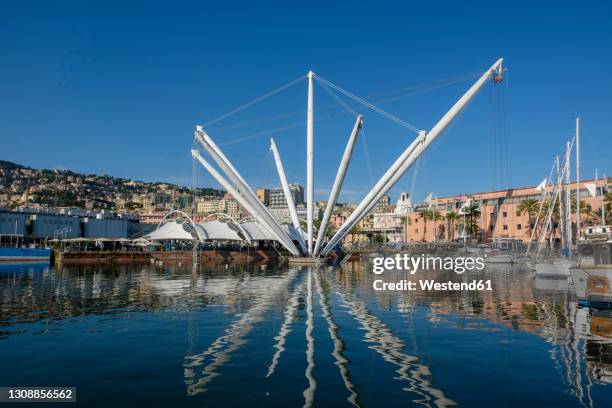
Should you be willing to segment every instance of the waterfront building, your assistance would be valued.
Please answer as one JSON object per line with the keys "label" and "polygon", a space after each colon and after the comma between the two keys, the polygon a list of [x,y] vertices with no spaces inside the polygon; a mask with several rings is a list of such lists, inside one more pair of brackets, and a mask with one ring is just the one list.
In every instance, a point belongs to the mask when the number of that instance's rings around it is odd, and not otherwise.
{"label": "waterfront building", "polygon": [[390,196],[384,194],[376,205],[374,212],[383,212],[385,208],[389,206],[391,202],[390,200]]}
{"label": "waterfront building", "polygon": [[[270,189],[270,197],[269,208],[287,208],[287,204],[284,193],[282,188]],[[304,190],[301,184],[293,183],[288,185],[289,186],[294,203],[296,207],[304,203]]]}
{"label": "waterfront building", "polygon": [[[230,194],[226,193],[223,198],[220,202],[219,208],[219,212],[225,213],[226,214],[233,218],[238,219],[243,215],[242,207],[240,205],[237,200],[233,198]],[[246,212],[243,213],[246,215]]]}
{"label": "waterfront building", "polygon": [[161,222],[167,213],[167,211],[143,211],[139,213],[139,219],[141,223],[150,224],[157,224]]}
{"label": "waterfront building", "polygon": [[[542,193],[536,186],[475,193],[435,198],[416,207],[407,217],[404,230],[404,242],[432,241],[446,239],[457,239],[460,235],[460,226],[465,221],[462,209],[471,204],[478,208],[479,215],[472,222],[476,225],[477,233],[471,237],[484,242],[496,238],[514,238],[529,242],[534,226],[538,206],[535,214],[519,212],[519,207],[524,200],[531,199],[541,201]],[[581,180],[580,197],[584,204],[581,217],[582,226],[601,223],[600,216],[602,201],[602,195],[608,191],[609,179],[605,180],[599,179],[594,190],[594,197],[586,186],[595,184],[595,180]],[[576,182],[569,184],[572,195],[572,209],[575,203]],[[426,215],[423,210],[429,210],[437,212],[437,219],[432,219],[431,215]],[[575,231],[576,215],[572,210],[572,227]],[[456,213],[458,218],[449,219],[446,215],[452,212]],[[553,228],[558,227],[555,220]]]}
{"label": "waterfront building", "polygon": [[374,213],[372,217],[372,227],[370,231],[373,235],[378,235],[383,237],[386,242],[404,242],[404,225],[407,214],[413,212],[413,207],[407,192],[402,192],[396,205],[389,205]]}
{"label": "waterfront building", "polygon": [[219,199],[202,199],[197,202],[196,207],[196,212],[199,213],[211,214],[220,212],[221,200]]}
{"label": "waterfront building", "polygon": [[76,238],[81,236],[81,225],[80,218],[76,216],[53,214],[36,213],[30,216],[30,219],[32,223],[31,233],[31,237],[37,239],[49,239],[58,238],[63,239]]}
{"label": "waterfront building", "polygon": [[0,242],[7,238],[22,237],[26,234],[26,214],[19,213],[6,210],[0,210]]}

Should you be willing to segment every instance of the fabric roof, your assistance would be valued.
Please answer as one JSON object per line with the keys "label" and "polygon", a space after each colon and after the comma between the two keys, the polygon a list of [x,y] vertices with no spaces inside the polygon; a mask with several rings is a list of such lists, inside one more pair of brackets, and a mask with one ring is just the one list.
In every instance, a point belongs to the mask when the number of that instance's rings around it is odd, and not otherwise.
{"label": "fabric roof", "polygon": [[[200,237],[204,240],[229,241],[263,241],[265,240],[274,241],[275,239],[259,222],[248,222],[238,225],[231,223],[215,220],[195,224]],[[172,221],[163,225],[151,233],[144,236],[144,239],[161,241],[166,240],[193,240],[193,235],[189,232],[191,228],[190,224],[185,224]],[[288,234],[291,239],[295,241],[299,240],[300,233],[291,225],[281,225],[281,228]],[[302,230],[302,240],[305,236]]]}
{"label": "fabric roof", "polygon": [[149,234],[143,237],[149,240],[193,240],[192,234],[184,228],[184,224],[173,221],[174,222],[169,222],[156,229],[156,230]]}
{"label": "fabric roof", "polygon": [[233,224],[215,220],[196,224],[201,237],[205,240],[230,240],[243,241],[247,239],[240,230],[240,228]]}

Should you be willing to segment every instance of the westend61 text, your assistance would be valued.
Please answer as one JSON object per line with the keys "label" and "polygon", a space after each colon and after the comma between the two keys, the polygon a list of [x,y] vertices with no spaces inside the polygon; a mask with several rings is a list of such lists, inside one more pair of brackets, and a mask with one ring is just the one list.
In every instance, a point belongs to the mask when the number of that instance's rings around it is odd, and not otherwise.
{"label": "westend61 text", "polygon": [[457,291],[461,290],[466,291],[481,291],[485,290],[490,291],[492,290],[491,280],[473,280],[469,282],[454,282],[450,281],[444,282],[439,282],[432,280],[419,280],[417,286],[417,282],[407,280],[403,280],[396,282],[384,282],[381,280],[375,280],[373,283],[373,288],[377,291],[409,291],[418,290],[429,291],[433,290],[438,291]]}

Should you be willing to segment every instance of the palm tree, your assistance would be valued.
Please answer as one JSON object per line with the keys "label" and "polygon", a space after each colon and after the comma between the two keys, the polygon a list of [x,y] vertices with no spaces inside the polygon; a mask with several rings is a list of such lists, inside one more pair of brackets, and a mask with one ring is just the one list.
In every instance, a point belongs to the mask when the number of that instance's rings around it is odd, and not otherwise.
{"label": "palm tree", "polygon": [[423,235],[422,241],[425,241],[426,237],[427,223],[427,221],[430,217],[430,211],[425,209],[424,209],[419,211],[419,215],[423,221],[424,222]]}
{"label": "palm tree", "polygon": [[457,220],[459,217],[458,213],[451,211],[446,214],[446,218],[448,223],[448,231],[450,235],[449,238],[451,241],[454,240],[454,236],[455,224]]}
{"label": "palm tree", "polygon": [[401,218],[401,220],[403,228],[404,241],[407,242],[408,238],[408,226],[412,225],[412,219],[408,216],[406,215]]}
{"label": "palm tree", "polygon": [[473,238],[477,234],[479,230],[478,219],[480,217],[481,213],[479,204],[473,203],[463,209],[465,216],[465,222],[460,223],[459,227],[461,231],[466,230],[468,238]]}
{"label": "palm tree", "polygon": [[540,203],[537,199],[529,198],[520,202],[519,207],[518,205],[517,212],[521,215],[528,214],[529,224],[530,232],[534,223],[533,218],[540,208]]}
{"label": "palm tree", "polygon": [[433,221],[434,227],[434,240],[436,239],[437,233],[437,221],[441,219],[442,219],[441,213],[437,210],[430,210],[429,213],[429,218]]}
{"label": "palm tree", "polygon": [[610,225],[611,223],[612,225],[612,191],[608,191],[604,196],[604,207],[606,215],[605,214],[606,220],[606,224]]}

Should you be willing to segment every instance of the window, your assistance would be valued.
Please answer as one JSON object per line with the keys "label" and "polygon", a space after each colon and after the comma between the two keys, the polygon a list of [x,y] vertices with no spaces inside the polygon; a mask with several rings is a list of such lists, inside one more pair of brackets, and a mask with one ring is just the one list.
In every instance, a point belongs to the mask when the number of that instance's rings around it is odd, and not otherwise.
{"label": "window", "polygon": [[521,224],[517,224],[517,230],[521,230],[522,229],[522,225]]}
{"label": "window", "polygon": [[503,230],[506,231],[508,230],[508,226],[507,225],[503,225]]}
{"label": "window", "polygon": [[490,231],[493,231],[494,230],[494,226],[492,224],[490,227]]}
{"label": "window", "polygon": [[519,212],[517,209],[516,214],[516,216],[521,216],[520,210]]}
{"label": "window", "polygon": [[503,217],[506,218],[507,216],[507,212],[503,212]]}
{"label": "window", "polygon": [[495,217],[495,213],[493,212],[490,213],[490,218],[494,218]]}

